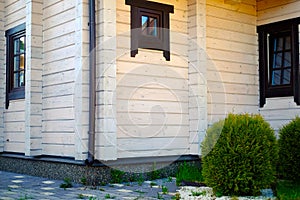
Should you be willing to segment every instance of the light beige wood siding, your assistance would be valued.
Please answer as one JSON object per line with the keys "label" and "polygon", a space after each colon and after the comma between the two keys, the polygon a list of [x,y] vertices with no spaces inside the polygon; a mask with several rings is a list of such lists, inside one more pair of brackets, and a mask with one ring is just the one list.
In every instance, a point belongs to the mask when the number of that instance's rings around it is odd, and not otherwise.
{"label": "light beige wood siding", "polygon": [[[117,119],[117,132],[118,158],[129,157],[158,156],[175,155],[181,155],[187,151],[189,146],[189,127],[188,106],[189,102],[188,95],[188,64],[187,60],[188,44],[187,36],[185,36],[188,32],[188,15],[187,0],[180,0],[176,1],[166,0],[155,1],[157,2],[174,5],[174,14],[170,14],[171,44],[171,61],[165,61],[162,51],[155,51],[139,49],[139,52],[135,58],[130,57],[130,6],[126,5],[124,0],[117,0],[117,32],[118,36],[117,45],[118,52],[117,65],[116,101]],[[179,33],[185,34],[182,37]]]}
{"label": "light beige wood siding", "polygon": [[26,0],[9,0],[5,1],[5,19],[6,23],[5,24],[5,28],[6,30],[14,27],[20,24],[25,22],[26,18]]}
{"label": "light beige wood siding", "polygon": [[299,11],[300,13],[300,1],[298,0],[259,0],[257,3],[257,7],[258,13],[257,11],[258,19],[258,25],[266,24],[270,23],[284,20],[293,18],[298,17],[300,16]]}
{"label": "light beige wood siding", "polygon": [[[279,0],[271,1],[267,0],[265,1],[258,1],[257,7],[258,11],[258,24],[261,25],[293,18],[300,17],[300,0]],[[277,132],[282,126],[286,124],[296,116],[300,114],[300,106],[297,106],[294,102],[294,97],[285,97],[281,98],[267,98],[264,107],[260,109],[260,112]]]}
{"label": "light beige wood siding", "polygon": [[4,0],[0,0],[0,45],[0,90],[0,152],[3,152],[4,150],[4,105],[5,85],[5,77],[3,72],[5,71],[5,65],[4,67],[5,57],[5,40],[4,36],[5,32],[4,28],[5,20],[5,15],[4,4],[5,4]]}
{"label": "light beige wood siding", "polygon": [[208,121],[211,123],[223,117],[229,113],[242,113],[246,112],[253,113],[257,113],[258,109],[258,47],[256,32],[256,1],[251,0],[236,4],[230,4],[226,3],[222,0],[207,0],[207,38],[206,42],[207,46],[208,64],[208,71],[207,75],[208,87]]}
{"label": "light beige wood siding", "polygon": [[74,139],[74,130],[75,126],[73,105],[74,107],[75,75],[75,59],[76,51],[75,46],[76,40],[75,35],[76,25],[75,21],[76,15],[75,1],[69,0],[63,1],[56,0],[52,1],[44,1],[43,16],[43,101],[43,118],[42,127],[43,137],[42,142],[43,150],[43,154],[47,155],[64,156],[75,156]]}
{"label": "light beige wood siding", "polygon": [[[11,152],[24,153],[25,149],[24,143],[25,141],[25,104],[24,100],[17,100],[13,101],[10,101],[10,105],[9,108],[4,110],[4,140],[5,142],[4,147],[4,151]],[[10,29],[23,23],[25,23],[26,19],[26,4],[25,0],[7,0],[4,4],[5,13],[4,16],[5,22],[4,26],[5,30]],[[3,84],[4,88],[7,86]],[[4,72],[5,74],[5,69]]]}

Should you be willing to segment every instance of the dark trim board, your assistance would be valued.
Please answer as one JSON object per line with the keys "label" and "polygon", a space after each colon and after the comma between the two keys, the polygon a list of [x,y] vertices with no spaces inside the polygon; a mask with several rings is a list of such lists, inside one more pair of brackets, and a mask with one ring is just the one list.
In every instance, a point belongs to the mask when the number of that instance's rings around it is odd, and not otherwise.
{"label": "dark trim board", "polygon": [[126,169],[127,173],[127,176],[131,177],[135,172],[145,171],[144,175],[147,180],[147,172],[151,172],[154,166],[160,171],[162,177],[175,176],[178,168],[181,163],[186,162],[200,163],[200,158],[197,156],[189,155],[185,155],[178,157],[169,156],[165,157],[136,158],[120,159],[115,161],[104,163],[98,161],[92,166],[85,165],[84,161],[77,161],[69,157],[53,157],[49,156],[31,157],[26,157],[21,154],[16,154],[2,153],[0,156],[0,171],[6,171],[23,174],[61,180],[65,178],[69,178],[73,181],[79,183],[82,178],[86,178],[89,184],[109,183],[111,179],[111,169]]}

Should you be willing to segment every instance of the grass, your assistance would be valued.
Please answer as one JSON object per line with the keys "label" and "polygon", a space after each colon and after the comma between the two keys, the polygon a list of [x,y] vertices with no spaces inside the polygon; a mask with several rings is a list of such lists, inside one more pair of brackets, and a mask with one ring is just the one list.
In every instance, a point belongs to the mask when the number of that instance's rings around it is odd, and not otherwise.
{"label": "grass", "polygon": [[66,189],[67,188],[72,188],[73,186],[71,182],[71,179],[67,178],[65,178],[64,181],[64,183],[60,184],[60,188]]}
{"label": "grass", "polygon": [[278,181],[277,188],[277,195],[278,199],[283,200],[300,200],[300,182],[297,183],[289,181]]}
{"label": "grass", "polygon": [[176,176],[176,184],[179,185],[180,185],[182,181],[195,182],[203,182],[204,180],[202,175],[201,168],[198,166],[194,164],[187,164],[185,161],[184,163],[180,165],[178,172]]}

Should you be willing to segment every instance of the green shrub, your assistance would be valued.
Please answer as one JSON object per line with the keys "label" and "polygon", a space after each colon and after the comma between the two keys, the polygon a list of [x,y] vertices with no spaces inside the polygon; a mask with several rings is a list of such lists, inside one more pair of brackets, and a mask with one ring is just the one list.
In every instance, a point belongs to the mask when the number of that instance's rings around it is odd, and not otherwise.
{"label": "green shrub", "polygon": [[179,167],[178,171],[176,175],[176,184],[179,185],[183,182],[182,181],[192,182],[196,182],[200,183],[204,181],[203,178],[201,170],[201,166],[194,163],[189,163],[183,162]]}
{"label": "green shrub", "polygon": [[[273,131],[268,123],[264,121],[262,117],[258,115],[243,114],[239,115],[230,114],[225,120],[214,124],[207,132],[207,134],[201,146],[204,153],[202,168],[203,168],[202,173],[206,184],[214,189],[214,192],[219,195],[243,196],[246,195],[259,195],[261,189],[269,188],[275,181],[276,165],[278,154],[277,142]],[[223,125],[222,131],[220,131],[220,126]],[[213,148],[210,145],[215,144]]]}
{"label": "green shrub", "polygon": [[288,180],[299,181],[300,181],[300,147],[299,143],[300,139],[300,118],[296,117],[295,119],[283,127],[279,132],[279,137],[280,137],[278,141],[279,150],[279,154],[278,171],[281,177]]}

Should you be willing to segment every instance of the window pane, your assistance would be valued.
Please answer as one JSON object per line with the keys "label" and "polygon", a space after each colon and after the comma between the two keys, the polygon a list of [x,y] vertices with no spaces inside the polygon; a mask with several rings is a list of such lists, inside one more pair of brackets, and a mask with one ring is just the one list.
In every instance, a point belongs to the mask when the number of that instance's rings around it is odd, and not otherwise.
{"label": "window pane", "polygon": [[14,73],[14,77],[13,88],[18,88],[19,86],[19,73]]}
{"label": "window pane", "polygon": [[282,53],[276,53],[274,54],[273,65],[273,69],[276,68],[281,68],[282,64]]}
{"label": "window pane", "polygon": [[25,37],[21,37],[20,40],[20,45],[19,43],[20,47],[20,53],[24,53],[25,51]]}
{"label": "window pane", "polygon": [[290,67],[291,65],[291,52],[285,52],[284,57],[284,62],[283,67]]}
{"label": "window pane", "polygon": [[21,71],[19,75],[19,86],[24,86],[25,84],[25,80],[24,79],[25,75],[24,77],[24,71]]}
{"label": "window pane", "polygon": [[142,34],[147,35],[149,34],[147,34],[148,18],[150,17],[146,16],[142,16]]}
{"label": "window pane", "polygon": [[21,55],[20,56],[20,65],[19,69],[20,69],[24,70],[25,68],[25,60],[24,56],[26,55],[23,54]]}
{"label": "window pane", "polygon": [[14,42],[14,55],[17,54],[19,54],[19,39],[15,39]]}
{"label": "window pane", "polygon": [[280,85],[281,85],[281,70],[275,70],[274,72],[273,70],[272,79],[272,84],[273,86]]}
{"label": "window pane", "polygon": [[149,26],[149,34],[153,36],[157,36],[157,19],[155,18],[150,17]]}
{"label": "window pane", "polygon": [[19,56],[15,56],[14,59],[14,71],[18,71],[20,66],[20,60]]}
{"label": "window pane", "polygon": [[284,71],[283,80],[283,84],[290,84],[291,82],[291,69],[285,69]]}
{"label": "window pane", "polygon": [[142,16],[142,33],[143,35],[156,36],[154,37],[158,36],[157,31],[157,18],[146,16]]}
{"label": "window pane", "polygon": [[274,43],[275,43],[274,47],[274,51],[281,51],[283,48],[283,38],[281,37],[277,38],[275,38]]}
{"label": "window pane", "polygon": [[285,48],[286,50],[290,50],[291,48],[291,37],[289,36],[288,35],[285,39]]}

